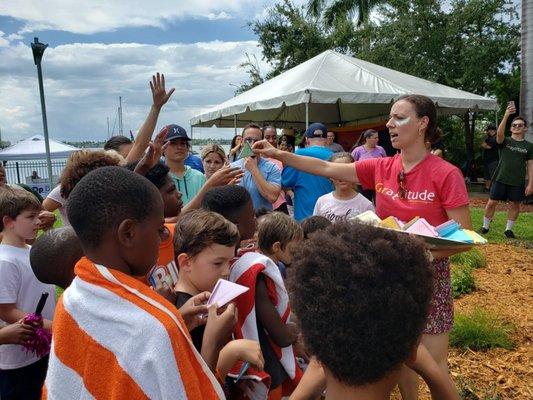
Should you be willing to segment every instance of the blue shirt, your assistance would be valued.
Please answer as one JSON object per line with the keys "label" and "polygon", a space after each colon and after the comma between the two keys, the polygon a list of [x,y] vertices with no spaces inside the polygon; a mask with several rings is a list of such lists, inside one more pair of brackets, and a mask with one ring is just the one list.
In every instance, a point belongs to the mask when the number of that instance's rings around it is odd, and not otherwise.
{"label": "blue shirt", "polygon": [[184,160],[184,164],[202,173],[203,175],[205,172],[203,166],[203,164],[201,158],[191,153],[190,153],[188,157]]}
{"label": "blue shirt", "polygon": [[[254,210],[258,210],[260,208],[265,208],[268,210],[272,210],[272,204],[261,195],[251,173],[244,166],[244,158],[231,163],[231,167],[239,167],[244,171],[244,175],[239,184],[241,186],[247,189],[250,194],[253,204]],[[279,186],[281,185],[281,175],[277,166],[273,163],[260,157],[258,160],[258,169],[267,182]]]}
{"label": "blue shirt", "polygon": [[[313,214],[314,207],[318,198],[325,194],[332,192],[334,188],[332,183],[329,179],[303,172],[291,167],[284,167],[282,174],[282,179],[281,183],[283,188],[291,188],[294,192],[294,217],[298,222]],[[307,148],[298,149],[295,154],[317,158],[324,160],[329,160],[333,153],[330,149],[320,146],[312,146]]]}

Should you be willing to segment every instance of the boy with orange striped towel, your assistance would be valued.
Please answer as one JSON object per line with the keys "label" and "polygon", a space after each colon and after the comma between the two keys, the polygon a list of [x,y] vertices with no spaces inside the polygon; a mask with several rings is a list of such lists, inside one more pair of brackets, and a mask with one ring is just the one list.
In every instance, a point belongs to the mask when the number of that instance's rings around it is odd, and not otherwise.
{"label": "boy with orange striped towel", "polygon": [[[75,266],[76,277],[59,301],[53,323],[53,342],[45,388],[45,398],[66,399],[91,397],[98,399],[156,399],[176,398],[215,399],[225,397],[215,377],[193,345],[182,317],[174,306],[151,289],[141,280],[157,260],[161,234],[163,230],[163,205],[159,191],[144,177],[119,167],[102,167],[86,175],[75,187],[69,198],[68,217],[82,245],[85,255]],[[227,325],[234,317],[233,310],[229,307],[224,313],[218,315],[209,310],[213,328]],[[207,337],[206,341],[216,341],[214,337]]]}

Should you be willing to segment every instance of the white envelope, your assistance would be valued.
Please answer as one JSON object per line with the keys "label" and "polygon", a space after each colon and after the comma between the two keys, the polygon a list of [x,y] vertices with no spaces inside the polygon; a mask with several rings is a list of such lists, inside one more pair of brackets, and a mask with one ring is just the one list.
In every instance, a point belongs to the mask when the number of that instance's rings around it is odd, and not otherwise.
{"label": "white envelope", "polygon": [[225,305],[240,295],[248,291],[250,289],[242,285],[237,284],[227,280],[219,279],[215,286],[207,303],[208,307],[216,303],[220,307]]}

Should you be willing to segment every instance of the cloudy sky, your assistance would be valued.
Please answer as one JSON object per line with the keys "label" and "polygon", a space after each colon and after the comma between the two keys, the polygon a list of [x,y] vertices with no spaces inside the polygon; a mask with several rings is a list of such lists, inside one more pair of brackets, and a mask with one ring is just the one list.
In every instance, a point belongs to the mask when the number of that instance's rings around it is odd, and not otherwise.
{"label": "cloudy sky", "polygon": [[[36,68],[33,62],[30,44],[35,36],[49,45],[43,59],[43,69],[47,111],[50,136],[55,139],[74,141],[89,140],[106,140],[108,116],[113,133],[118,133],[117,109],[119,95],[123,100],[123,115],[124,131],[138,130],[151,104],[151,96],[148,83],[152,74],[158,71],[165,74],[168,87],[175,87],[176,91],[160,116],[158,127],[171,123],[177,123],[189,130],[189,119],[203,109],[224,101],[233,96],[236,85],[246,81],[248,76],[239,65],[245,58],[246,53],[260,57],[255,36],[246,25],[248,21],[261,17],[272,2],[265,0],[149,0],[91,0],[75,3],[69,0],[19,0],[0,2],[0,127],[3,140],[17,141],[35,134],[42,134],[42,125]],[[195,129],[195,137],[226,137],[232,134],[227,130]],[[265,63],[261,63],[262,73],[267,71]]]}

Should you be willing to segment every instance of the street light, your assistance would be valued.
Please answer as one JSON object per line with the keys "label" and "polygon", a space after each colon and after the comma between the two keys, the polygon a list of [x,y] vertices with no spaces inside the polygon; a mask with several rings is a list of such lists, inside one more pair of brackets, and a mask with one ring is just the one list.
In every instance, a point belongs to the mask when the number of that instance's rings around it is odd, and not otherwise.
{"label": "street light", "polygon": [[47,44],[40,43],[37,37],[35,37],[34,41],[31,45],[35,65],[37,66],[38,77],[40,97],[45,143],[46,156],[47,164],[48,176],[50,184],[50,190],[54,186],[52,178],[52,170],[49,141],[47,121],[44,91],[42,74],[41,63],[42,58],[45,50],[49,45]]}

